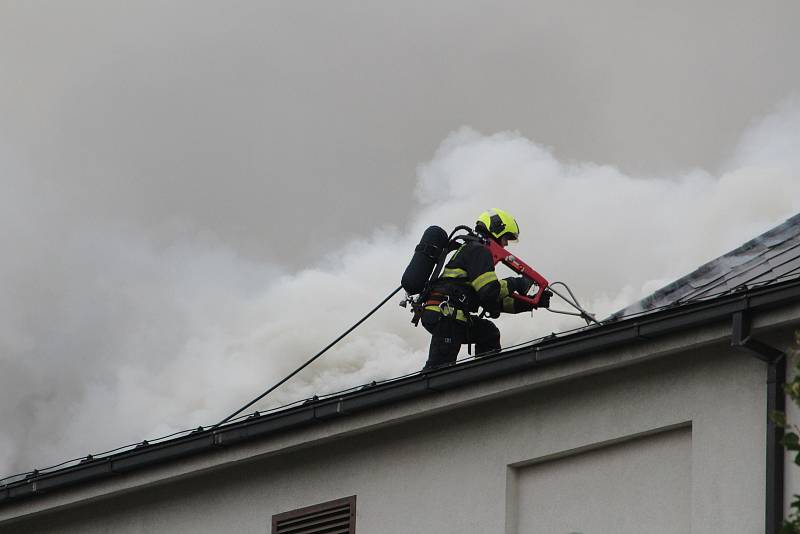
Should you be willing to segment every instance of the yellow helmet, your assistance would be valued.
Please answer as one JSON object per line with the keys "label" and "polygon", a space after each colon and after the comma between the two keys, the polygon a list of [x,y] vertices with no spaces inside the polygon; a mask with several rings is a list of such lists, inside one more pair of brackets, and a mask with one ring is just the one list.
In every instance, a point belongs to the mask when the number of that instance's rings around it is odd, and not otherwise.
{"label": "yellow helmet", "polygon": [[497,239],[507,236],[510,241],[514,241],[518,239],[519,233],[519,227],[515,219],[506,211],[497,208],[493,208],[480,214],[476,223],[476,230],[485,232]]}

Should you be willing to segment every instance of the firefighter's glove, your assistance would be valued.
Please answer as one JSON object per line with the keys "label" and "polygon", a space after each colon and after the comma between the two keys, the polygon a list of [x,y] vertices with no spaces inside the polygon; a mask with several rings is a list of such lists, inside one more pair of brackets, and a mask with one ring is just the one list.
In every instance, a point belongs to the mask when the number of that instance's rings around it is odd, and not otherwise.
{"label": "firefighter's glove", "polygon": [[517,293],[522,295],[526,295],[532,286],[534,282],[524,277],[512,277],[507,279],[506,279],[510,290]]}
{"label": "firefighter's glove", "polygon": [[550,304],[550,300],[553,294],[550,290],[545,290],[542,294],[540,298],[539,302],[536,307],[539,308],[549,308]]}

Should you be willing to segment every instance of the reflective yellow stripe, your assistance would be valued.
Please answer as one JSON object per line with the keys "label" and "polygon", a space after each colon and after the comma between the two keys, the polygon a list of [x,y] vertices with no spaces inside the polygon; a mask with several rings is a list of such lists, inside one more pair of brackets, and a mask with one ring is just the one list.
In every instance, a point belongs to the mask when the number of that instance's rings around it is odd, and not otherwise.
{"label": "reflective yellow stripe", "polygon": [[478,291],[485,286],[490,283],[498,280],[495,271],[489,271],[479,276],[472,281],[471,284],[476,291]]}
{"label": "reflective yellow stripe", "polygon": [[504,279],[499,281],[501,287],[500,294],[500,299],[502,299],[508,296],[509,296],[508,281]]}
{"label": "reflective yellow stripe", "polygon": [[441,278],[467,278],[467,273],[464,269],[456,268],[445,268]]}
{"label": "reflective yellow stripe", "polygon": [[515,307],[514,298],[510,297],[506,297],[502,299],[502,308],[504,312],[509,313],[515,313]]}
{"label": "reflective yellow stripe", "polygon": [[467,320],[467,315],[461,310],[455,310],[452,308],[446,307],[443,309],[436,305],[430,305],[432,306],[427,306],[423,309],[430,311],[433,311],[441,313],[446,316],[451,316],[453,311],[456,312],[455,316],[456,320],[466,322]]}

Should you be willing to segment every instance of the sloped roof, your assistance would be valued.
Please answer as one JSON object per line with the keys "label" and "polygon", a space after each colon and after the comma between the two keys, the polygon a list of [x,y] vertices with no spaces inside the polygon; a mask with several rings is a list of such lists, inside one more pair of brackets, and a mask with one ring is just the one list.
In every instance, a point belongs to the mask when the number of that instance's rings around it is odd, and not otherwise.
{"label": "sloped roof", "polygon": [[701,266],[692,272],[667,285],[639,301],[613,314],[609,319],[615,319],[652,310],[720,295],[744,288],[751,288],[784,280],[800,275],[800,213],[778,226],[760,235],[728,253]]}

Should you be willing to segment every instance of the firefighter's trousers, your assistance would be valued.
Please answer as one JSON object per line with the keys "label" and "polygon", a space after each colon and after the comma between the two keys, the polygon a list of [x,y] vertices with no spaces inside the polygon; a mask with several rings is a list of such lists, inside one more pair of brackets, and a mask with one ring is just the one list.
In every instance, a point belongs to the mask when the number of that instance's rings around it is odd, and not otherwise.
{"label": "firefighter's trousers", "polygon": [[423,325],[432,335],[428,359],[423,370],[429,369],[455,362],[462,344],[475,344],[475,354],[479,356],[488,352],[500,349],[500,333],[497,327],[489,320],[470,316],[468,321],[462,321],[450,316],[446,316],[437,311],[425,310],[422,315],[421,321]]}

